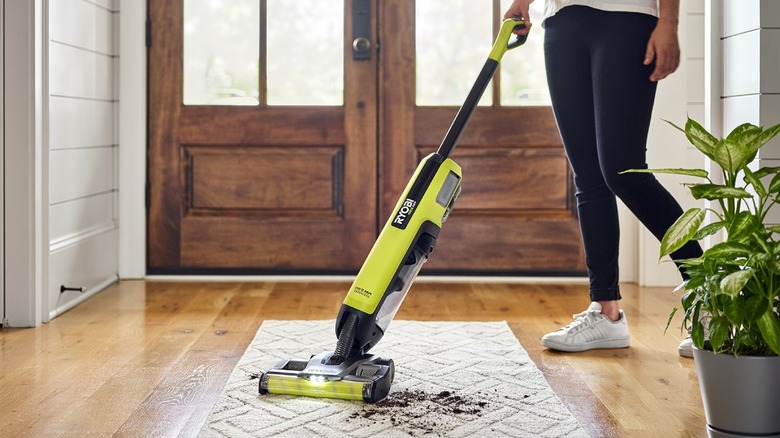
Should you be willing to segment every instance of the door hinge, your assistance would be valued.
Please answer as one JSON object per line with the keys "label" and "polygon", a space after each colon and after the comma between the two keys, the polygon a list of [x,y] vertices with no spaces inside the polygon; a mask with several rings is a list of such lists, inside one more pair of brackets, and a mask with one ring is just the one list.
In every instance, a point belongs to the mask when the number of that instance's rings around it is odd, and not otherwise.
{"label": "door hinge", "polygon": [[151,31],[151,20],[147,19],[145,29],[145,33],[146,47],[149,48],[151,47],[152,38]]}

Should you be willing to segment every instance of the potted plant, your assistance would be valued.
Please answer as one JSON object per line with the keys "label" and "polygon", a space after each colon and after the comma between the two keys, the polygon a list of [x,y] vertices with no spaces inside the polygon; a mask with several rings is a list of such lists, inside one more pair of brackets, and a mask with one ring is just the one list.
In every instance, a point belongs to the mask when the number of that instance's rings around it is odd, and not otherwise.
{"label": "potted plant", "polygon": [[[701,153],[720,166],[722,178],[715,178],[703,169],[635,169],[628,171],[684,175],[702,179],[702,183],[686,184],[696,200],[707,200],[716,208],[700,207],[688,209],[669,229],[661,241],[660,257],[669,255],[691,240],[698,240],[724,230],[726,239],[706,250],[700,258],[676,261],[690,277],[677,288],[686,291],[680,302],[684,311],[683,327],[690,327],[696,365],[710,436],[780,436],[780,225],[764,225],[770,207],[780,202],[780,167],[750,167],[759,150],[780,132],[780,124],[764,129],[747,123],[736,127],[726,138],[718,139],[689,117],[684,129],[676,126]],[[706,212],[711,212],[714,221],[705,225]],[[674,308],[669,317],[668,326],[678,308]]]}

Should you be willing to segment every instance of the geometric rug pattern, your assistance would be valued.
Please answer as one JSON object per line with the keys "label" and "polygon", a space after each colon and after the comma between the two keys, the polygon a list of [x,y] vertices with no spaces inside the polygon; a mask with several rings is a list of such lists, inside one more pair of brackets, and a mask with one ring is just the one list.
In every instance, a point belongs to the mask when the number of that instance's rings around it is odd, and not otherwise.
{"label": "geometric rug pattern", "polygon": [[588,436],[547,383],[541,372],[530,359],[505,322],[443,322],[393,321],[387,333],[370,353],[395,360],[396,375],[389,396],[378,404],[349,401],[278,395],[259,395],[257,376],[284,358],[308,359],[310,355],[334,349],[335,345],[334,321],[270,320],[263,322],[254,339],[232,373],[223,392],[200,432],[201,437],[451,437],[583,437]]}

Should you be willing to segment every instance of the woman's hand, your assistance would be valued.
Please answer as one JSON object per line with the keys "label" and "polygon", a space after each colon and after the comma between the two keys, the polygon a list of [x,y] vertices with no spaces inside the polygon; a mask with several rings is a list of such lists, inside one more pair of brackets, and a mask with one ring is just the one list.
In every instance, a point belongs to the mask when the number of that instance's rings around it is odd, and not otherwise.
{"label": "woman's hand", "polygon": [[520,35],[526,35],[530,31],[531,25],[529,10],[529,5],[534,0],[514,0],[505,14],[503,19],[518,18],[522,18],[524,22],[524,28],[515,30],[514,33]]}
{"label": "woman's hand", "polygon": [[644,63],[646,65],[650,65],[655,59],[655,67],[649,78],[652,81],[659,81],[675,71],[679,65],[680,61],[680,51],[677,32],[677,27],[676,23],[663,20],[659,20],[648,41]]}

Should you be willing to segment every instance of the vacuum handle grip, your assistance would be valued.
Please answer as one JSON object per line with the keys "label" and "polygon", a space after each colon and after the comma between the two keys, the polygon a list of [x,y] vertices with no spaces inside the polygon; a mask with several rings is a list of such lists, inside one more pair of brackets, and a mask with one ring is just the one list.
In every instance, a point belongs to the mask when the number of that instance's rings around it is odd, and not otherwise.
{"label": "vacuum handle grip", "polygon": [[498,35],[491,51],[489,58],[499,62],[505,52],[520,46],[526,42],[528,34],[522,35],[516,35],[516,38],[510,42],[510,40],[514,30],[526,28],[524,22],[521,18],[510,18],[503,21]]}

